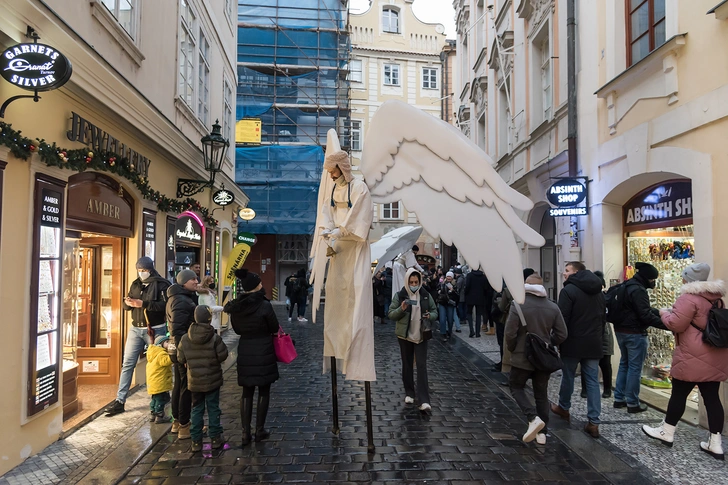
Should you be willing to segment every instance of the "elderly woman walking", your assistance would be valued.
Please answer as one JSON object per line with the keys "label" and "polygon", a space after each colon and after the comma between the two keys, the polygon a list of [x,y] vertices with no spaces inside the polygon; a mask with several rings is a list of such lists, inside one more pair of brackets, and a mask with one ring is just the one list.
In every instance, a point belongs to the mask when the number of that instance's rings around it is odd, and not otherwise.
{"label": "elderly woman walking", "polygon": [[722,281],[707,281],[711,268],[705,263],[696,263],[686,268],[682,274],[684,284],[681,289],[681,294],[670,310],[660,310],[662,323],[675,334],[676,345],[671,366],[672,392],[664,421],[657,427],[642,426],[642,430],[645,434],[671,447],[673,443],[676,427],[685,410],[686,400],[696,385],[703,399],[707,414],[710,434],[709,441],[700,443],[701,450],[720,460],[724,459],[721,438],[724,422],[724,412],[719,397],[720,382],[728,380],[728,348],[719,348],[709,345],[702,340],[703,332],[707,326],[709,313],[714,304],[723,305],[722,299],[726,294],[726,287]]}

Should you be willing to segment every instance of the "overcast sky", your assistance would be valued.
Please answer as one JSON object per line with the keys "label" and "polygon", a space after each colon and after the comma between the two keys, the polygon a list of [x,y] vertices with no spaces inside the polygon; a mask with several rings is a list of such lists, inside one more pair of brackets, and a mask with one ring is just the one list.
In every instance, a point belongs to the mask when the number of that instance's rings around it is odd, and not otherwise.
{"label": "overcast sky", "polygon": [[[454,17],[455,15],[451,0],[415,0],[413,6],[413,10],[417,17],[424,22],[433,23],[441,23],[444,25],[447,38],[454,39],[456,34]],[[355,13],[366,11],[369,5],[369,0],[351,0],[351,11]]]}

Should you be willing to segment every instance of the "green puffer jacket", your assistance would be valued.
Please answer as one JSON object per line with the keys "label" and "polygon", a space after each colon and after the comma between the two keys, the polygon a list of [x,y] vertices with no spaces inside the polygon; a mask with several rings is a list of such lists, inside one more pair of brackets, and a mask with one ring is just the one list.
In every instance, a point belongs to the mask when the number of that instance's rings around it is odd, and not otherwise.
{"label": "green puffer jacket", "polygon": [[[393,295],[393,297],[388,314],[389,318],[396,322],[395,329],[395,334],[401,338],[407,338],[411,316],[411,311],[402,310],[401,303],[404,299],[408,299],[408,293],[403,287],[400,291]],[[429,311],[430,315],[430,322],[436,322],[438,318],[437,305],[432,297],[424,288],[420,288],[420,303],[422,307],[422,313]]]}
{"label": "green puffer jacket", "polygon": [[180,344],[177,348],[177,359],[179,363],[187,366],[188,389],[192,392],[207,392],[212,391],[222,386],[223,380],[222,363],[228,358],[228,350],[222,339],[209,323],[193,323],[186,334],[182,338]]}

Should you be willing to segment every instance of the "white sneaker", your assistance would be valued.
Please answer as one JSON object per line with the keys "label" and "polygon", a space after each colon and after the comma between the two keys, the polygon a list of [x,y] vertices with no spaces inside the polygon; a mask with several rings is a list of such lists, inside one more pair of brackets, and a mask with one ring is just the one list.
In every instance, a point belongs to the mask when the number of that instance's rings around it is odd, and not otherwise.
{"label": "white sneaker", "polygon": [[292,318],[290,317],[288,317],[288,322],[291,322],[292,320]]}
{"label": "white sneaker", "polygon": [[527,443],[533,441],[537,436],[538,432],[545,427],[545,423],[537,415],[533,420],[529,422],[529,426],[525,434],[523,435],[522,440]]}
{"label": "white sneaker", "polygon": [[430,411],[431,409],[431,408],[430,404],[426,403],[423,403],[419,406],[419,410],[424,412],[425,411]]}
{"label": "white sneaker", "polygon": [[538,433],[536,437],[536,443],[539,445],[545,445],[546,443],[546,439],[547,437],[545,433]]}
{"label": "white sneaker", "polygon": [[309,321],[307,319],[303,317],[299,317],[298,320],[300,322],[305,322]]}
{"label": "white sneaker", "polygon": [[668,447],[672,447],[674,439],[674,434],[676,427],[671,425],[667,424],[663,421],[658,427],[650,427],[646,425],[642,425],[642,431],[648,436],[652,438],[660,441]]}
{"label": "white sneaker", "polygon": [[406,404],[413,404],[414,402],[414,398],[409,396],[406,396],[404,401],[405,401]]}

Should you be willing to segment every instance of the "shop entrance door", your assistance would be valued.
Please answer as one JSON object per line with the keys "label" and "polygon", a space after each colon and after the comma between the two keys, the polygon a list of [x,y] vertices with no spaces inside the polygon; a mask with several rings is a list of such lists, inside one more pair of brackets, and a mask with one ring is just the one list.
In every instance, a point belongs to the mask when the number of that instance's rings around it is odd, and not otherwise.
{"label": "shop entrance door", "polygon": [[118,384],[121,358],[121,329],[122,273],[122,238],[100,237],[84,234],[80,242],[78,286],[78,311],[77,360],[79,367],[79,385],[88,384]]}
{"label": "shop entrance door", "polygon": [[540,261],[541,275],[543,279],[543,285],[548,294],[548,298],[554,301],[557,299],[558,277],[557,268],[557,253],[555,243],[555,219],[546,212],[543,217],[540,228],[540,234],[545,238],[545,245],[540,248]]}

